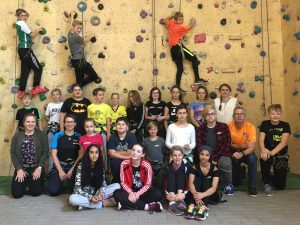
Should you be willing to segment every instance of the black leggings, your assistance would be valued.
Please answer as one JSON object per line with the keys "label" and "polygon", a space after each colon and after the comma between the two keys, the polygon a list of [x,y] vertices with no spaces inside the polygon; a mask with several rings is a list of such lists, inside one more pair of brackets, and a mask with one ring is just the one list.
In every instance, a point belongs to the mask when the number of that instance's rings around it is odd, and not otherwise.
{"label": "black leggings", "polygon": [[[73,60],[72,58],[71,62],[72,64],[75,69],[76,83],[80,84],[78,85],[84,86],[89,83],[96,80],[98,77],[97,73],[95,71],[91,65],[91,64],[86,61],[83,59]],[[87,76],[87,78],[84,78],[85,73]]]}
{"label": "black leggings", "polygon": [[159,201],[163,198],[162,197],[161,193],[157,190],[153,188],[150,188],[147,192],[140,196],[138,200],[134,203],[130,202],[128,199],[129,194],[124,190],[122,189],[116,189],[118,190],[114,191],[113,196],[117,202],[119,202],[124,206],[129,209],[133,209],[144,210],[146,204]]}
{"label": "black leggings", "polygon": [[167,172],[167,190],[168,192],[172,192],[176,194],[178,190],[184,190],[186,186],[186,175],[182,170],[178,169],[177,171],[169,170]]}
{"label": "black leggings", "polygon": [[[271,179],[274,186],[279,189],[282,190],[285,188],[286,184],[286,180],[288,169],[288,158],[286,157],[275,155],[277,156],[272,156],[267,160],[265,161],[261,159],[260,160],[261,171],[264,183],[265,184],[271,184]],[[274,176],[272,180],[271,172],[271,166],[273,165]]]}
{"label": "black leggings", "polygon": [[40,178],[34,181],[32,175],[36,168],[26,168],[22,170],[26,173],[26,177],[25,177],[23,182],[19,182],[16,180],[15,180],[17,175],[17,171],[15,171],[13,177],[11,187],[11,192],[13,197],[16,198],[20,198],[24,196],[27,186],[29,189],[29,193],[33,196],[38,196],[42,194],[43,190],[43,180],[44,174],[43,169]]}
{"label": "black leggings", "polygon": [[25,91],[27,83],[27,80],[30,73],[30,70],[33,69],[34,71],[33,87],[39,86],[40,84],[41,76],[43,68],[42,67],[32,50],[28,48],[20,48],[19,47],[18,52],[21,62],[21,66],[20,85],[19,90],[21,91]]}
{"label": "black leggings", "polygon": [[[174,46],[172,46],[171,51],[172,58],[175,63],[177,67],[176,78],[176,85],[178,85],[180,86],[182,74],[183,72],[183,61],[182,54],[179,43],[178,45]],[[200,79],[199,74],[198,67],[200,63],[199,59],[198,61],[196,54],[195,56],[189,49],[187,49],[183,44],[182,47],[185,58],[186,59],[192,62],[192,64],[194,75],[195,81]]]}
{"label": "black leggings", "polygon": [[[211,186],[211,180],[209,179],[199,177],[195,177],[194,184],[195,188],[197,192],[204,192],[210,188]],[[210,203],[212,203],[216,204],[220,202],[221,198],[221,197],[217,189],[217,191],[210,196],[203,198],[202,200],[204,203],[206,205]],[[196,203],[191,192],[188,192],[187,196],[186,196],[185,200],[187,204],[196,204]]]}

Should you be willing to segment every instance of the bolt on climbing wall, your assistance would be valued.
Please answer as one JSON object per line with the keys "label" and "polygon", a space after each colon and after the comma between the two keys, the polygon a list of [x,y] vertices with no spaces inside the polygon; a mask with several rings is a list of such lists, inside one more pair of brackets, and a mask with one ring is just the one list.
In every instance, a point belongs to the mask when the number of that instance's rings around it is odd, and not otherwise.
{"label": "bolt on climbing wall", "polygon": [[[238,95],[239,102],[249,111],[248,118],[254,125],[259,125],[265,114],[265,107],[272,102],[278,102],[285,105],[283,82],[285,78],[283,71],[281,24],[283,14],[280,1],[224,0],[209,1],[205,0],[130,0],[111,1],[97,0],[74,1],[52,0],[29,0],[9,1],[5,0],[0,6],[2,17],[7,19],[0,21],[3,31],[0,37],[0,85],[4,95],[0,100],[0,124],[4,132],[0,133],[0,168],[3,175],[7,174],[10,163],[9,150],[15,107],[21,107],[21,101],[17,99],[15,94],[18,88],[18,80],[20,72],[20,62],[16,54],[15,11],[18,7],[26,9],[30,15],[27,23],[34,30],[39,25],[45,29],[34,41],[33,49],[40,61],[44,64],[41,85],[51,89],[58,87],[62,89],[64,98],[69,97],[68,88],[75,80],[73,68],[68,66],[68,58],[70,54],[66,38],[70,29],[71,13],[75,11],[75,16],[77,20],[83,21],[83,35],[91,38],[85,47],[86,57],[103,80],[101,84],[106,90],[105,100],[109,101],[110,93],[115,92],[121,93],[121,103],[126,104],[127,92],[131,89],[138,89],[145,103],[148,99],[149,89],[156,84],[162,91],[164,100],[168,102],[170,98],[169,89],[175,82],[176,67],[171,57],[167,31],[165,27],[160,24],[161,19],[168,17],[171,13],[180,10],[184,15],[186,25],[192,17],[196,19],[196,26],[184,38],[183,43],[196,54],[201,63],[199,69],[201,78],[209,80],[207,87],[210,92],[216,92],[220,84],[227,83],[231,85],[234,94]],[[190,62],[184,62],[184,71],[182,81],[183,88],[188,91],[184,100],[189,103],[195,99],[195,95],[193,83],[193,71]],[[49,92],[43,95],[34,97],[34,104],[43,111],[44,107],[51,99]],[[92,89],[100,85],[92,83],[84,88],[84,94],[92,100]],[[32,82],[32,74],[27,83],[29,87]],[[286,15],[285,21],[289,20]]]}

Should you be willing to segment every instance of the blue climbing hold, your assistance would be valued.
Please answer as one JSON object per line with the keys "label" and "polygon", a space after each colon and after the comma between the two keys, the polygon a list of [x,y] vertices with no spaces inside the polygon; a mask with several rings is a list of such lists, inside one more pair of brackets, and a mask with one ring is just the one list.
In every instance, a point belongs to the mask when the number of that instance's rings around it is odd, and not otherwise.
{"label": "blue climbing hold", "polygon": [[298,59],[296,55],[295,55],[291,57],[291,62],[293,63],[297,63]]}
{"label": "blue climbing hold", "polygon": [[265,57],[266,55],[266,53],[263,49],[260,53],[260,56]]}
{"label": "blue climbing hold", "polygon": [[261,27],[257,26],[255,26],[254,33],[256,35],[262,31]]}
{"label": "blue climbing hold", "polygon": [[290,15],[288,14],[284,14],[283,17],[284,20],[289,21],[290,19]]}
{"label": "blue climbing hold", "polygon": [[257,7],[257,1],[252,1],[250,5],[251,8],[254,9]]}
{"label": "blue climbing hold", "polygon": [[217,93],[215,92],[210,92],[209,96],[210,96],[211,99],[216,99],[217,97]]}
{"label": "blue climbing hold", "polygon": [[67,40],[68,39],[64,36],[61,36],[58,40],[59,43],[65,43]]}
{"label": "blue climbing hold", "polygon": [[252,98],[256,97],[255,96],[255,91],[250,91],[249,93],[249,97]]}
{"label": "blue climbing hold", "polygon": [[87,11],[86,10],[87,8],[87,4],[83,1],[79,2],[77,5],[77,9],[81,12]]}
{"label": "blue climbing hold", "polygon": [[293,35],[295,36],[297,40],[300,40],[300,32],[298,32]]}

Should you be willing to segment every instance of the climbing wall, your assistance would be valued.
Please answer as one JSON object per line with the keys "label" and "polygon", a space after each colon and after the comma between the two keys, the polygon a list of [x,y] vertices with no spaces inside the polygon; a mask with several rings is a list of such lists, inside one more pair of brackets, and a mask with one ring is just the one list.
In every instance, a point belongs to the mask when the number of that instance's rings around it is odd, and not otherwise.
{"label": "climbing wall", "polygon": [[283,64],[284,88],[285,86],[284,95],[286,104],[285,105],[286,117],[290,123],[292,131],[292,133],[289,144],[290,158],[290,162],[291,170],[300,172],[299,158],[300,158],[299,146],[300,134],[300,124],[299,120],[300,116],[300,100],[299,96],[300,86],[300,19],[300,6],[299,2],[295,1],[281,1],[282,34],[283,44]]}
{"label": "climbing wall", "polygon": [[[292,80],[287,81],[283,64],[291,66],[291,70],[295,71],[296,64],[291,64],[289,60],[285,61],[282,56],[282,48],[288,56],[283,57],[287,59],[297,53],[296,49],[283,45],[282,38],[291,40],[296,38],[287,35],[289,29],[293,29],[288,24],[297,23],[295,14],[290,18],[295,22],[284,23],[280,0],[222,0],[129,0],[112,1],[99,0],[71,1],[55,0],[50,1],[44,0],[3,0],[0,8],[1,16],[6,20],[1,20],[2,34],[0,38],[0,84],[3,95],[1,99],[0,121],[3,132],[0,133],[0,175],[7,175],[10,167],[10,158],[9,151],[15,108],[21,106],[21,102],[12,92],[16,92],[20,68],[20,64],[15,51],[16,47],[15,29],[13,28],[15,21],[15,9],[24,7],[30,14],[28,24],[34,30],[38,24],[45,28],[46,33],[37,37],[33,49],[39,60],[45,64],[42,79],[42,85],[51,89],[58,87],[62,89],[64,98],[69,97],[68,88],[75,80],[73,69],[68,66],[67,61],[69,54],[68,45],[65,40],[70,27],[70,12],[76,11],[77,20],[83,20],[84,26],[83,35],[93,39],[85,47],[87,60],[92,63],[94,68],[103,79],[101,86],[106,89],[106,99],[108,103],[111,92],[119,92],[121,96],[121,102],[126,105],[127,90],[138,89],[146,103],[150,88],[156,85],[161,88],[163,95],[163,100],[170,101],[169,89],[175,82],[175,66],[171,59],[166,29],[160,23],[161,19],[169,16],[172,12],[180,10],[185,16],[186,25],[192,17],[198,22],[195,28],[184,38],[184,44],[196,54],[201,62],[200,67],[200,76],[210,81],[207,87],[210,92],[216,92],[220,84],[229,83],[240,102],[248,112],[248,120],[257,126],[265,118],[265,109],[271,103],[281,103],[285,108],[291,98],[290,90],[285,89],[284,85],[293,84]],[[184,72],[182,80],[183,88],[188,91],[184,100],[189,103],[195,99],[195,93],[192,89],[193,76],[191,64],[187,62],[184,65]],[[43,111],[45,106],[50,100],[50,95],[34,97],[34,104]],[[91,93],[96,84],[91,84],[84,88],[84,95],[92,99]],[[298,112],[289,108],[286,115],[294,119],[299,120]],[[32,77],[29,78],[28,87],[32,82]],[[284,28],[284,34],[281,29],[281,21]],[[298,173],[297,167],[292,167]],[[295,151],[291,145],[291,152]],[[288,48],[296,51],[291,52]]]}

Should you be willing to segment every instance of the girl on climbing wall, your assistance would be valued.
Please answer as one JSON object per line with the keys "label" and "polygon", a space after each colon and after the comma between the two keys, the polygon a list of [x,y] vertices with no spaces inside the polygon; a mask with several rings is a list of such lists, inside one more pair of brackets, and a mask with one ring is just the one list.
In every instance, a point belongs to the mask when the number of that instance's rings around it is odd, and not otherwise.
{"label": "girl on climbing wall", "polygon": [[34,95],[44,92],[48,92],[48,89],[40,87],[40,84],[42,72],[42,66],[33,52],[31,48],[33,44],[32,39],[36,37],[44,28],[38,27],[35,31],[31,31],[31,30],[26,23],[29,16],[27,11],[20,8],[16,10],[17,23],[16,21],[16,28],[18,39],[18,51],[19,57],[21,61],[21,69],[20,82],[19,91],[17,95],[18,98],[23,98],[26,89],[27,81],[29,74],[31,69],[34,70],[33,88],[30,93]]}
{"label": "girl on climbing wall", "polygon": [[216,98],[214,101],[214,105],[216,110],[217,116],[217,121],[220,122],[228,124],[228,123],[232,121],[233,112],[235,107],[238,106],[239,106],[237,99],[238,98],[233,97],[231,92],[232,90],[230,85],[226,83],[223,83],[219,88],[220,98]]}
{"label": "girl on climbing wall", "polygon": [[[68,42],[71,53],[71,63],[75,70],[76,82],[77,83],[82,87],[89,83],[93,81],[98,84],[101,83],[102,80],[97,74],[93,68],[91,64],[86,61],[84,53],[84,43],[88,41],[90,39],[81,37],[80,34],[82,32],[83,24],[81,21],[73,20],[74,16],[74,11],[71,16],[72,20],[71,24],[72,26],[70,31],[68,34]],[[85,79],[84,77],[86,73],[87,77]]]}

